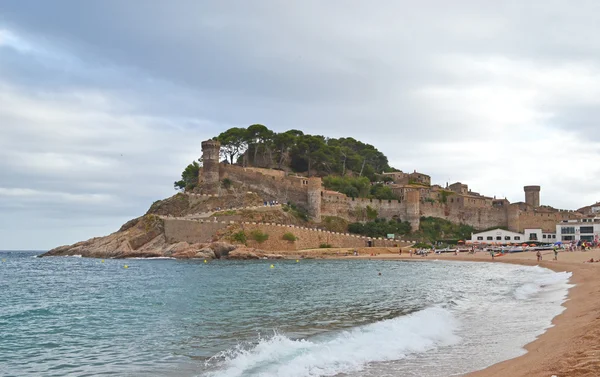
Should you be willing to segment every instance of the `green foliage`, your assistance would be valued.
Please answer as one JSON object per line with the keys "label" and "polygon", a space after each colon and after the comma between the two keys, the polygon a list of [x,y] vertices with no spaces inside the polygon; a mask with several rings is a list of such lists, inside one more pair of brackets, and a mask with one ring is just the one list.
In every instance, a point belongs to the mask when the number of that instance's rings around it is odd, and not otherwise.
{"label": "green foliage", "polygon": [[380,184],[375,184],[371,186],[370,193],[370,197],[372,198],[386,200],[397,200],[398,198],[394,194],[389,186],[385,185],[378,183]]}
{"label": "green foliage", "polygon": [[223,188],[228,189],[232,186],[233,183],[231,179],[227,178],[224,178],[221,183]]}
{"label": "green foliage", "polygon": [[198,162],[194,161],[187,166],[184,170],[181,175],[181,180],[174,182],[174,189],[183,189],[190,190],[194,188],[198,185],[199,176],[199,172],[200,166]]}
{"label": "green foliage", "polygon": [[260,124],[255,124],[245,128],[232,128],[222,133],[216,138],[221,143],[223,156],[232,164],[241,160],[242,164],[250,164],[254,166],[270,167],[276,163],[281,170],[285,164],[298,172],[315,173],[320,176],[331,175],[339,175],[344,176],[350,171],[361,177],[368,177],[370,181],[375,181],[378,174],[384,171],[393,171],[388,162],[387,157],[371,145],[363,143],[352,138],[328,138],[318,135],[309,135],[297,130],[291,130],[281,133],[277,133]]}
{"label": "green foliage", "polygon": [[308,212],[304,207],[295,205],[294,203],[288,202],[287,204],[282,206],[282,210],[289,213],[296,218],[304,222],[308,222],[309,220],[309,216]]}
{"label": "green foliage", "polygon": [[385,237],[389,234],[402,235],[408,235],[411,231],[410,223],[406,221],[392,220],[387,221],[384,219],[376,219],[375,221],[371,221],[364,223],[353,223],[348,225],[348,231],[351,233],[371,237]]}
{"label": "green foliage", "polygon": [[293,242],[297,240],[298,239],[294,234],[290,232],[285,232],[287,233],[283,234],[282,239],[288,241]]}
{"label": "green foliage", "polygon": [[250,235],[253,240],[259,243],[262,243],[268,240],[269,236],[267,233],[263,233],[263,232],[257,229],[258,230],[253,230]]}
{"label": "green foliage", "polygon": [[325,243],[321,243],[319,246],[319,248],[332,248],[332,245]]}
{"label": "green foliage", "polygon": [[369,220],[373,220],[377,219],[378,214],[377,210],[369,206],[367,206],[366,209],[366,213],[367,217]]}
{"label": "green foliage", "polygon": [[425,198],[424,201],[430,203],[434,203],[436,202],[435,199],[429,198]]}
{"label": "green foliage", "polygon": [[218,135],[216,139],[220,142],[221,146],[221,154],[232,164],[237,160],[236,157],[246,151],[248,147],[248,133],[245,128],[231,128],[225,131]]}
{"label": "green foliage", "polygon": [[347,231],[348,223],[345,219],[339,217],[333,216],[326,216],[322,218],[321,225],[325,230],[334,232],[338,232],[342,233]]}
{"label": "green foliage", "polygon": [[367,197],[370,192],[370,180],[366,177],[351,177],[347,176],[343,177],[339,176],[325,176],[322,181],[325,188],[331,190],[340,192],[350,197]]}
{"label": "green foliage", "polygon": [[464,239],[470,239],[471,235],[475,230],[473,227],[465,224],[455,224],[447,220],[433,217],[422,217],[420,223],[420,228],[418,234],[421,238],[427,239],[431,242],[435,242],[439,240],[449,240],[453,239],[457,240]]}
{"label": "green foliage", "polygon": [[245,245],[247,241],[247,237],[245,232],[243,231],[238,231],[231,236],[231,240]]}
{"label": "green foliage", "polygon": [[333,176],[327,176],[323,178],[323,184],[326,189],[340,192],[350,197],[360,197],[385,200],[396,200],[398,199],[393,193],[389,186],[379,183],[372,185],[367,177]]}
{"label": "green foliage", "polygon": [[452,191],[442,190],[440,192],[440,202],[445,204],[447,201],[448,196],[452,195],[453,193]]}

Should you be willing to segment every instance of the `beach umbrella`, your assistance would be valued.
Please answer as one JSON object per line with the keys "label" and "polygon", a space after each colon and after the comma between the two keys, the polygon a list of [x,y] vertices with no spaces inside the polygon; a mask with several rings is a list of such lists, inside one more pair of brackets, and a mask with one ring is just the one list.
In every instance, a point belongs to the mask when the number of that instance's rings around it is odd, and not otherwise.
{"label": "beach umbrella", "polygon": [[462,240],[459,240],[458,243],[463,243],[466,241]]}
{"label": "beach umbrella", "polygon": [[528,246],[534,247],[537,245],[535,244],[531,244]]}
{"label": "beach umbrella", "polygon": [[562,245],[562,242],[560,241],[556,242],[555,241],[554,245]]}
{"label": "beach umbrella", "polygon": [[524,243],[520,246],[526,247],[529,245],[525,243]]}

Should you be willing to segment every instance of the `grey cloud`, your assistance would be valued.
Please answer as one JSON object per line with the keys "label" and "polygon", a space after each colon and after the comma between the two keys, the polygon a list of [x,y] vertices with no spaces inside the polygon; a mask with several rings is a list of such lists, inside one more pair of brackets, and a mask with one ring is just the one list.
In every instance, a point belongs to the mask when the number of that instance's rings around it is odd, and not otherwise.
{"label": "grey cloud", "polygon": [[[41,202],[25,198],[0,196],[0,207],[25,222],[19,213],[42,213],[39,224],[85,222],[96,214],[101,220],[81,227],[80,239],[98,234],[116,221],[142,213],[151,201],[172,194],[171,184],[185,165],[198,157],[200,141],[232,126],[242,126],[258,122],[279,131],[294,128],[333,137],[350,136],[369,142],[388,155],[393,165],[404,170],[416,169],[431,174],[437,184],[461,179],[475,190],[490,195],[507,195],[512,201],[522,200],[522,184],[543,183],[546,203],[573,208],[585,205],[598,189],[593,182],[581,178],[575,186],[572,180],[593,169],[571,170],[558,155],[523,152],[524,148],[576,148],[585,141],[589,152],[570,157],[580,166],[599,162],[597,138],[590,135],[597,117],[595,100],[600,53],[598,3],[591,1],[579,2],[576,7],[562,2],[455,2],[429,1],[421,2],[307,1],[295,3],[272,1],[126,1],[108,0],[100,2],[11,0],[0,2],[0,29],[10,30],[34,47],[29,52],[0,45],[0,138],[0,189],[37,189]],[[64,198],[106,194],[106,203],[81,206]],[[56,236],[41,244],[65,243]],[[552,164],[560,179],[547,170]],[[577,192],[577,198],[563,193]]]}

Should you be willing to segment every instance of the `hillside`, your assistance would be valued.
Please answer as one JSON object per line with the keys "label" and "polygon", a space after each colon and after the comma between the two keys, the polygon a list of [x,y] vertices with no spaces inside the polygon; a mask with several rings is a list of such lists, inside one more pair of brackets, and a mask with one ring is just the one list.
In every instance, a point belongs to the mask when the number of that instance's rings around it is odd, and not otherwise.
{"label": "hillside", "polygon": [[[245,128],[231,128],[214,137],[221,143],[221,159],[230,164],[235,164],[246,167],[270,168],[312,176],[365,177],[360,183],[353,181],[344,182],[346,186],[363,186],[380,179],[379,173],[397,170],[389,166],[387,157],[373,146],[351,138],[329,138],[324,136],[306,134],[298,130],[291,130],[280,133],[275,132],[262,125],[256,124]],[[183,170],[180,180],[174,183],[175,188],[180,189],[193,190],[197,183],[200,164],[194,161]],[[336,191],[335,185],[329,186],[329,182],[324,182],[326,187]]]}

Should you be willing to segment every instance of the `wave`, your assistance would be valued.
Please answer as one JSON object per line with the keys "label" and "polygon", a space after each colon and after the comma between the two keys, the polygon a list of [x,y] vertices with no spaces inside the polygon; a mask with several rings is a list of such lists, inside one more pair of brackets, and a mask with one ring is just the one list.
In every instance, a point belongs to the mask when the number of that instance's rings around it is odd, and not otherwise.
{"label": "wave", "polygon": [[293,340],[281,334],[276,334],[268,339],[261,339],[252,347],[242,344],[232,349],[219,353],[207,362],[207,366],[218,369],[207,373],[206,377],[233,377],[246,376],[275,377],[306,377],[329,376],[363,370],[368,363],[398,360],[412,354],[425,352],[441,346],[456,344],[461,339],[454,334],[458,328],[458,322],[448,310],[438,307],[432,307],[408,315],[382,321],[338,333],[329,339],[317,340]]}
{"label": "wave", "polygon": [[549,274],[545,274],[532,282],[524,284],[516,289],[513,296],[518,300],[527,300],[540,293],[556,294],[556,299],[563,299],[566,295],[568,291],[573,285],[567,283],[573,274],[569,272],[552,272]]}

